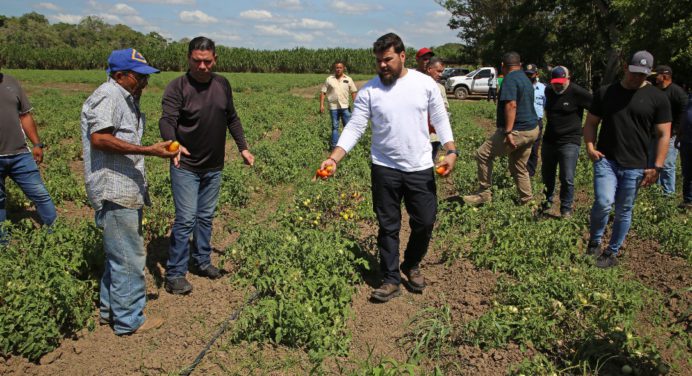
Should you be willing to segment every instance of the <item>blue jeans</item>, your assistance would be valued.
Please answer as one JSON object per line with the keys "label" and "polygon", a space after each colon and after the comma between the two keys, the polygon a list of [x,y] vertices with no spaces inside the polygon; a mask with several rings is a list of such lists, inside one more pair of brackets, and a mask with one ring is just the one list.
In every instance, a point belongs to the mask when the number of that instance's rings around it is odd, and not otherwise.
{"label": "blue jeans", "polygon": [[43,225],[51,225],[57,217],[56,209],[52,200],[43,182],[37,165],[31,153],[24,153],[15,155],[0,157],[0,223],[6,220],[6,195],[5,180],[8,175],[15,182],[28,198],[35,204],[37,212],[41,220]]}
{"label": "blue jeans", "polygon": [[[171,164],[170,171],[173,195],[176,211],[175,220],[172,229],[166,275],[166,279],[183,278],[188,270],[188,263],[191,255],[194,263],[199,269],[204,269],[211,265],[211,245],[212,223],[221,184],[221,171],[217,171],[198,173],[175,167]],[[190,253],[189,240],[193,237],[193,247]]]}
{"label": "blue jeans", "polygon": [[332,123],[332,128],[331,145],[333,148],[337,144],[339,137],[339,119],[340,117],[344,128],[349,121],[351,116],[351,111],[347,108],[345,109],[340,109],[330,110],[331,117]]}
{"label": "blue jeans", "polygon": [[617,254],[629,230],[632,219],[632,211],[640,183],[644,175],[644,169],[626,168],[620,167],[616,161],[602,158],[594,163],[594,190],[595,200],[591,211],[590,226],[590,242],[600,243],[607,224],[612,206],[615,205],[615,214],[609,246],[606,253]]}
{"label": "blue jeans", "polygon": [[683,202],[688,203],[692,203],[692,143],[681,142],[680,157],[681,155],[681,164],[683,179],[683,183],[682,188],[683,192]]}
{"label": "blue jeans", "polygon": [[569,143],[560,145],[544,141],[541,151],[542,157],[542,178],[545,185],[545,189],[546,201],[552,203],[555,189],[556,171],[559,165],[559,177],[561,186],[560,191],[560,211],[563,213],[571,211],[574,197],[574,178],[580,149],[580,145]]}
{"label": "blue jeans", "polygon": [[126,208],[111,202],[105,201],[102,209],[96,212],[95,218],[97,226],[103,229],[103,243],[105,255],[105,266],[103,275],[100,282],[100,317],[112,323],[115,334],[121,335],[133,332],[143,324],[145,320],[143,312],[146,302],[145,276],[144,272],[146,257],[142,233],[142,209],[134,209]]}
{"label": "blue jeans", "polygon": [[675,193],[676,173],[676,163],[678,152],[674,145],[676,139],[675,135],[670,138],[669,148],[664,162],[663,169],[660,173],[659,177],[658,182],[662,187],[665,194],[673,195]]}

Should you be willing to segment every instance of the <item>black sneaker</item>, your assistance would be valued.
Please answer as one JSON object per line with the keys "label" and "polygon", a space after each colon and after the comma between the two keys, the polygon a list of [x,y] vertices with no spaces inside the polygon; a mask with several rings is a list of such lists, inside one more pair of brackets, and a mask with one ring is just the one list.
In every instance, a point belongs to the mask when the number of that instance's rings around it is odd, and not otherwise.
{"label": "black sneaker", "polygon": [[617,255],[612,253],[604,253],[598,257],[596,261],[596,266],[600,268],[608,268],[616,266],[620,263],[617,259]]}
{"label": "black sneaker", "polygon": [[196,275],[208,278],[214,280],[212,279],[217,279],[221,277],[222,275],[220,270],[214,266],[210,264],[209,266],[203,269],[197,269],[195,272]]}
{"label": "black sneaker", "polygon": [[371,299],[381,302],[387,302],[393,298],[401,295],[401,291],[399,285],[390,283],[385,283],[377,289],[373,290],[371,294]]}
{"label": "black sneaker", "polygon": [[573,211],[571,210],[564,210],[566,211],[561,211],[561,217],[564,219],[571,219],[573,216]]}
{"label": "black sneaker", "polygon": [[165,290],[171,294],[182,295],[190,293],[192,291],[193,287],[186,279],[185,277],[178,277],[176,278],[166,279],[165,284]]}
{"label": "black sneaker", "polygon": [[589,242],[587,248],[586,252],[587,256],[599,257],[602,253],[601,249],[600,248],[600,243],[593,242]]}

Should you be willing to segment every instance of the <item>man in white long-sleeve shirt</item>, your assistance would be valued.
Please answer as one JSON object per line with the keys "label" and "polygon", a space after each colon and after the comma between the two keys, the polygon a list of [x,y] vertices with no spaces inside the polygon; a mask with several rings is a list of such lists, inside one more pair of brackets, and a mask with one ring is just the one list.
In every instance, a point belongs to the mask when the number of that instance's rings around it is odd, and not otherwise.
{"label": "man in white long-sleeve shirt", "polygon": [[[368,120],[372,122],[371,169],[373,205],[379,224],[378,245],[383,284],[372,292],[372,300],[383,302],[400,295],[401,271],[407,277],[409,289],[421,293],[425,286],[425,281],[420,271],[419,265],[427,251],[436,217],[437,203],[436,190],[428,131],[428,116],[447,152],[445,159],[439,164],[445,168],[444,176],[452,172],[458,153],[454,144],[448,115],[436,84],[429,76],[404,67],[406,57],[404,44],[396,34],[390,33],[379,38],[373,45],[378,75],[364,85],[357,95],[351,120],[345,128],[329,158],[322,162],[321,169],[332,167],[332,175],[336,170],[337,165],[356,144],[367,128]],[[401,224],[401,203],[403,199],[410,217],[411,234],[404,255],[404,261],[399,266],[399,235]]]}

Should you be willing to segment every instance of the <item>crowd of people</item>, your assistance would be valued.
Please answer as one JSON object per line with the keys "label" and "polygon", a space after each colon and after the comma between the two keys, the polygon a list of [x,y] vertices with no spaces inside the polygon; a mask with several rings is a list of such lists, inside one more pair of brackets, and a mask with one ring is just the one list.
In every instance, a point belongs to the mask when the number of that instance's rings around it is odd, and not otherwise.
{"label": "crowd of people", "polygon": [[[162,326],[163,318],[145,317],[146,293],[144,269],[146,256],[142,231],[143,206],[150,205],[144,160],[145,155],[169,159],[175,217],[171,232],[164,288],[170,294],[189,294],[193,287],[186,277],[190,264],[194,273],[214,280],[224,274],[211,261],[212,222],[220,191],[227,133],[231,135],[244,162],[251,167],[254,163],[233,99],[233,92],[227,79],[213,72],[217,57],[214,42],[202,36],[190,40],[187,54],[188,72],[170,82],[164,91],[159,129],[162,141],[149,145],[141,144],[147,120],[139,104],[150,75],[160,73],[134,48],[113,51],[108,59],[108,79],[87,98],[81,110],[81,133],[87,198],[95,211],[95,223],[102,229],[105,267],[100,283],[99,323],[111,326],[117,335],[140,333]],[[539,150],[545,195],[540,208],[550,210],[554,200],[557,173],[559,169],[561,217],[572,216],[574,197],[574,177],[582,140],[594,167],[594,202],[591,210],[588,254],[595,256],[598,268],[617,266],[617,255],[630,227],[633,207],[639,187],[659,182],[666,194],[675,194],[675,165],[679,148],[683,173],[683,208],[692,208],[692,111],[687,94],[672,81],[672,68],[660,65],[653,85],[647,79],[653,71],[653,55],[639,50],[624,69],[623,79],[592,93],[572,82],[569,68],[560,65],[550,70],[550,85],[541,84],[536,64],[522,65],[519,54],[510,51],[502,56],[500,77],[491,76],[489,99],[496,102],[496,130],[475,152],[478,169],[478,191],[462,197],[469,206],[491,202],[493,162],[497,157],[508,156],[510,172],[515,181],[521,206],[534,201],[531,180],[537,170]],[[407,69],[404,42],[395,33],[387,33],[373,43],[377,75],[358,90],[343,61],[336,61],[320,92],[320,114],[325,112],[325,98],[331,115],[330,155],[320,165],[331,177],[370,125],[372,200],[379,228],[377,238],[382,284],[371,292],[373,301],[386,302],[400,294],[402,281],[414,292],[421,292],[427,287],[420,265],[427,252],[437,215],[437,194],[434,169],[441,167],[443,177],[450,174],[460,153],[454,142],[445,88],[437,82],[445,63],[426,47],[416,53],[416,69]],[[50,229],[57,212],[39,173],[44,148],[32,116],[31,104],[18,82],[9,75],[0,75],[0,114],[5,119],[0,124],[0,222],[5,221],[6,177],[11,177],[34,204],[41,223]],[[410,218],[411,233],[400,263],[399,251],[403,201]],[[609,245],[602,250],[601,242],[613,205],[615,213]],[[0,227],[0,240],[6,244],[9,235]]]}

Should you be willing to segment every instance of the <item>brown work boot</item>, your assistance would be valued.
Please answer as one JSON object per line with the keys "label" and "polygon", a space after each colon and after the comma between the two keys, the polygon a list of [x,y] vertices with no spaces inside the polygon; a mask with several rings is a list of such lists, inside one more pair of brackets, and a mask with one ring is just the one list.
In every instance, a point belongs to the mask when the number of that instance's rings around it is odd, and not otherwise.
{"label": "brown work boot", "polygon": [[379,288],[372,291],[371,295],[371,299],[381,302],[387,302],[393,298],[401,295],[401,291],[399,285],[390,283],[383,283]]}
{"label": "brown work boot", "polygon": [[405,268],[400,269],[406,277],[408,281],[408,285],[411,290],[418,293],[422,292],[426,285],[425,280],[421,272],[419,267],[409,269]]}
{"label": "brown work boot", "polygon": [[162,318],[154,317],[150,317],[146,318],[144,323],[133,332],[130,334],[139,334],[152,330],[160,328],[164,323],[164,321]]}
{"label": "brown work boot", "polygon": [[478,206],[492,201],[492,196],[488,193],[478,193],[480,194],[475,194],[463,196],[463,201],[467,204],[473,206]]}

